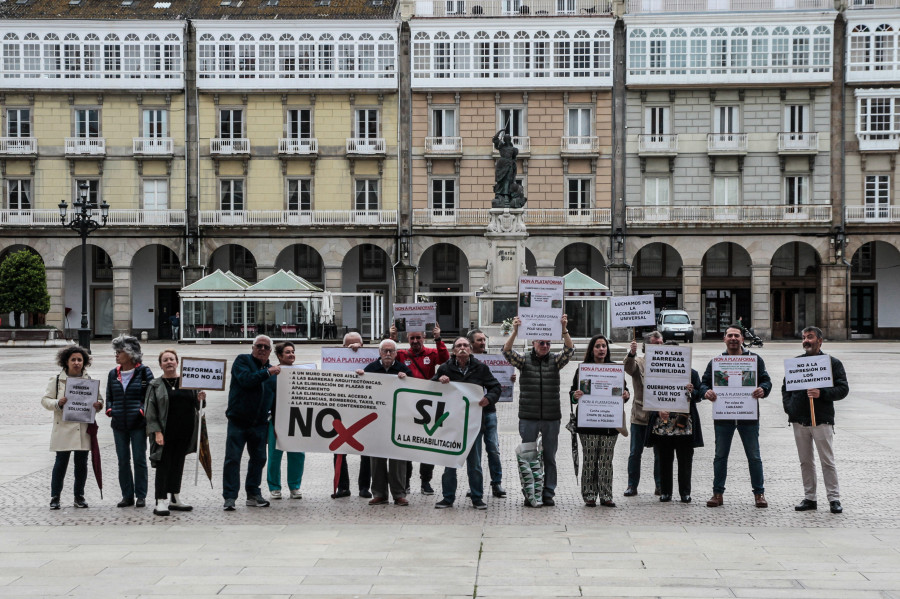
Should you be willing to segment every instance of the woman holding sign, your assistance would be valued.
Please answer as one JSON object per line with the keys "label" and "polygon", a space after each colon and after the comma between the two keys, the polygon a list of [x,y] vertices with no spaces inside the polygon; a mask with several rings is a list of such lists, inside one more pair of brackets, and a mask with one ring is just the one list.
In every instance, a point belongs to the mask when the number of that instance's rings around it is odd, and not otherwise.
{"label": "woman holding sign", "polygon": [[[585,506],[596,507],[598,496],[602,507],[617,507],[612,500],[613,454],[619,430],[615,428],[576,428],[582,446],[583,456],[581,491]],[[613,363],[610,353],[608,339],[602,335],[595,335],[589,342],[583,363],[588,364]],[[571,403],[576,404],[584,394],[579,381],[579,371],[576,372],[570,392]],[[631,398],[626,384],[625,388],[622,392],[622,398],[626,402]]]}
{"label": "woman holding sign", "polygon": [[150,443],[150,462],[156,468],[155,491],[156,506],[152,512],[159,516],[168,516],[170,511],[190,511],[193,507],[180,502],[181,483],[186,455],[197,451],[198,432],[200,424],[200,405],[206,398],[205,392],[192,389],[181,389],[178,368],[179,360],[175,349],[165,349],[159,355],[158,361],[163,371],[161,377],[153,379],[148,386],[146,398],[146,430]]}
{"label": "woman holding sign", "polygon": [[[60,498],[70,457],[74,451],[75,457],[74,507],[79,508],[88,508],[84,495],[87,472],[88,453],[91,447],[88,429],[91,423],[64,420],[63,410],[68,400],[66,393],[67,379],[72,378],[91,379],[83,369],[91,364],[91,358],[86,349],[79,346],[69,346],[57,353],[57,362],[62,370],[58,375],[51,377],[42,400],[42,406],[54,414],[51,436],[50,451],[56,452],[56,458],[52,472],[50,508],[54,510],[60,509]],[[102,397],[98,394],[92,408],[99,412],[102,408]]]}

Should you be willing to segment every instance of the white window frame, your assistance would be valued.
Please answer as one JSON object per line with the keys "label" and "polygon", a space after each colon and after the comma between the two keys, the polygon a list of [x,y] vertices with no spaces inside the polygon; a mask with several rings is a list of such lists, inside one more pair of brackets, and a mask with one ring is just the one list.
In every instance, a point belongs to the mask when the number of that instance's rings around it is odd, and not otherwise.
{"label": "white window frame", "polygon": [[[314,208],[313,197],[313,179],[310,177],[288,177],[285,182],[285,210],[292,212],[302,212],[300,213],[311,212]],[[296,192],[291,188],[296,185],[297,189],[297,207],[291,207],[291,195]],[[304,194],[308,196],[305,203],[303,199]],[[303,191],[304,184],[308,188]],[[306,207],[303,206],[306,202]]]}
{"label": "white window frame", "polygon": [[[566,120],[566,135],[569,137],[595,137],[594,108],[592,105],[586,105],[568,104],[566,108],[565,116]],[[583,118],[585,113],[587,114],[587,128],[583,130],[582,127],[585,123]],[[577,131],[573,132],[573,113],[576,113],[575,121],[574,125]]]}
{"label": "white window frame", "polygon": [[865,220],[870,221],[889,220],[891,212],[891,195],[890,174],[866,174],[864,182],[864,204]]}
{"label": "white window frame", "polygon": [[97,209],[102,200],[102,189],[101,180],[95,177],[91,178],[86,177],[82,178],[73,179],[73,185],[72,194],[73,202],[78,201],[81,182],[87,182],[89,186],[88,199],[88,204],[91,209]]}
{"label": "white window frame", "polygon": [[[143,179],[141,184],[142,204],[142,210],[169,210],[170,189],[169,180],[164,178],[153,178],[149,177]],[[150,208],[147,201],[148,195],[147,184],[151,184],[157,188],[152,192],[158,198],[160,194],[160,186],[165,197],[165,202],[163,207],[159,207],[159,200],[157,199],[154,207]]]}
{"label": "white window frame", "polygon": [[[430,109],[429,129],[431,137],[457,137],[459,128],[458,111],[457,106],[432,105]],[[452,122],[450,127],[447,126],[448,115]]]}
{"label": "white window frame", "polygon": [[[513,137],[527,137],[527,105],[501,105],[497,107],[497,126],[494,130],[503,130],[508,133]],[[512,118],[518,114],[518,119]]]}
{"label": "white window frame", "polygon": [[713,179],[713,206],[739,206],[741,203],[741,178],[738,176],[715,176]]}
{"label": "white window frame", "polygon": [[[793,103],[784,105],[784,114],[783,131],[789,133],[805,133],[811,131],[811,106],[807,103]],[[799,126],[797,122],[799,119]]]}
{"label": "white window frame", "polygon": [[162,138],[169,137],[169,112],[168,108],[154,107],[142,108],[141,113],[141,137],[148,138]]}
{"label": "white window frame", "polygon": [[[359,177],[354,180],[353,195],[353,211],[371,212],[380,210],[381,203],[380,186],[381,188],[380,180],[376,178],[371,178]],[[364,204],[360,204],[359,197],[360,192],[364,194]],[[375,205],[373,208],[370,203],[372,193],[375,197]]]}
{"label": "white window frame", "polygon": [[[233,213],[247,210],[247,197],[246,178],[220,178],[218,186],[219,198],[218,206],[221,211],[229,213]],[[238,187],[241,198],[241,203],[240,207],[235,207],[234,197],[238,192]],[[225,206],[225,198],[227,194],[230,199],[227,209]]]}
{"label": "white window frame", "polygon": [[[6,111],[6,128],[5,133],[7,137],[18,138],[27,138],[33,136],[33,122],[32,124],[33,110],[31,107],[9,107]],[[16,130],[13,130],[13,123],[10,117],[11,113],[16,113]],[[28,116],[28,120],[22,121],[21,116],[22,112],[27,112]]]}
{"label": "white window frame", "polygon": [[[381,137],[381,109],[378,107],[354,107],[353,117],[354,115],[353,124],[354,136],[359,139],[376,139]],[[374,116],[374,133],[373,135],[372,128],[373,114]]]}
{"label": "white window frame", "polygon": [[[246,127],[247,117],[247,111],[242,107],[220,107],[217,112],[216,129],[217,127],[218,138],[234,140],[248,137]],[[228,136],[223,129],[223,113],[230,112],[230,117],[228,121],[229,127]],[[235,124],[239,124],[241,130],[239,135],[234,135],[234,130]],[[240,119],[236,120],[233,113],[239,113]]]}
{"label": "white window frame", "polygon": [[741,109],[740,105],[732,104],[713,105],[713,133],[721,135],[730,135],[742,132],[741,125]]}
{"label": "white window frame", "polygon": [[783,185],[784,191],[784,206],[803,206],[810,204],[810,192],[809,188],[810,182],[810,178],[808,174],[793,174],[785,176]]}
{"label": "white window frame", "polygon": [[[445,216],[452,215],[459,206],[459,188],[458,179],[454,177],[436,177],[431,178],[429,189],[429,202],[431,210]],[[449,203],[447,199],[448,192],[451,197]],[[440,200],[437,199],[440,194]]]}
{"label": "white window frame", "polygon": [[[311,139],[315,137],[314,132],[314,110],[310,107],[298,107],[296,108],[289,108],[285,110],[284,123],[284,134],[286,139]],[[308,131],[304,133],[303,123],[306,122]],[[304,120],[302,117],[304,113],[308,113],[308,120]]]}
{"label": "white window frame", "polygon": [[[29,178],[9,178],[7,181],[7,208],[11,210],[29,210],[34,209],[33,180]],[[22,195],[27,202],[27,206],[22,207]],[[13,198],[15,194],[17,204],[13,206]]]}
{"label": "white window frame", "polygon": [[644,105],[644,134],[651,135],[670,135],[672,129],[671,122],[672,106],[668,104],[663,105]]}
{"label": "white window frame", "polygon": [[[73,137],[81,139],[97,139],[102,138],[102,110],[98,107],[77,107],[73,109]],[[96,134],[92,134],[91,129],[91,123],[94,121],[92,113],[96,113]]]}
{"label": "white window frame", "polygon": [[[570,215],[584,214],[584,212],[593,208],[594,202],[594,181],[592,177],[588,176],[571,176],[566,178],[565,197],[566,205],[566,209]],[[574,196],[576,203],[572,204]]]}
{"label": "white window frame", "polygon": [[[643,183],[643,205],[651,207],[668,207],[671,202],[671,178],[667,176],[645,176]],[[647,202],[652,197],[653,202]]]}

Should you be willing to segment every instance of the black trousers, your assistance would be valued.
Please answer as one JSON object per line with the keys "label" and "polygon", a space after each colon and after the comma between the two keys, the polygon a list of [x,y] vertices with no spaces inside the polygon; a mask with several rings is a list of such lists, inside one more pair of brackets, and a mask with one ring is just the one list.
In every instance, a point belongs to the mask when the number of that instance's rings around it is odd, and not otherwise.
{"label": "black trousers", "polygon": [[[423,483],[430,483],[433,478],[433,475],[435,466],[430,464],[420,463],[419,470],[420,478]],[[410,489],[410,483],[413,469],[413,465],[411,461],[407,461],[406,478],[406,487]]]}
{"label": "black trousers", "polygon": [[155,490],[155,499],[167,499],[169,493],[176,494],[180,493],[186,455],[191,442],[190,438],[179,439],[166,437],[161,458],[156,467]]}
{"label": "black trousers", "polygon": [[[360,491],[368,491],[371,485],[371,469],[369,456],[360,456],[360,466],[358,478],[358,486]],[[341,455],[341,465],[339,474],[338,491],[350,491],[349,472],[347,464],[348,455],[335,454],[334,459],[335,467],[337,463],[338,455]]]}
{"label": "black trousers", "polygon": [[677,455],[678,461],[678,483],[679,495],[690,495],[691,489],[692,461],[694,452],[692,436],[688,435],[658,436],[654,435],[654,440],[659,451],[660,481],[660,490],[662,495],[673,495],[673,472],[674,460]]}

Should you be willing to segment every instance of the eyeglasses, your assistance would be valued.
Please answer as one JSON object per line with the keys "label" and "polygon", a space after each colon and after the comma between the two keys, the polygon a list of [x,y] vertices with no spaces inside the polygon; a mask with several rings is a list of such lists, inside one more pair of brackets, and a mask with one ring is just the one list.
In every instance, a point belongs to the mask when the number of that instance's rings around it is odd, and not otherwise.
{"label": "eyeglasses", "polygon": [[382,352],[380,353],[396,353],[397,350],[395,349],[382,348],[380,351]]}
{"label": "eyeglasses", "polygon": [[462,343],[454,345],[454,348],[469,348],[470,346],[470,344],[466,343]]}
{"label": "eyeglasses", "polygon": [[550,346],[551,344],[551,342],[547,341],[537,341],[536,344],[540,346]]}
{"label": "eyeglasses", "polygon": [[257,349],[262,350],[271,350],[271,346],[266,344],[256,344],[253,346]]}

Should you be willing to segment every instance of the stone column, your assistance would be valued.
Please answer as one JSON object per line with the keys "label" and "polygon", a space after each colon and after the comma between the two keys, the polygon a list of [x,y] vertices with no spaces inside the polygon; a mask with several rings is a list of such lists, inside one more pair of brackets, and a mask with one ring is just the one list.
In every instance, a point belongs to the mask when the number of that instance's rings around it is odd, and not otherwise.
{"label": "stone column", "polygon": [[[490,211],[491,218],[485,236],[489,243],[487,261],[485,270],[486,286],[490,296],[496,296],[499,301],[514,301],[518,290],[518,279],[525,271],[525,242],[528,236],[524,220],[524,209],[505,209],[495,208]],[[484,325],[492,323],[494,316],[494,299],[485,302],[485,310],[487,314],[482,316]],[[499,327],[483,326],[489,337],[499,335]],[[538,276],[553,274],[552,267],[547,271],[538,266]]]}
{"label": "stone column", "polygon": [[771,265],[759,265],[753,264],[751,278],[751,321],[752,327],[757,335],[764,340],[771,339]]}
{"label": "stone column", "polygon": [[848,267],[842,264],[824,264],[819,266],[819,312],[816,325],[822,329],[826,337],[831,340],[848,340],[850,332],[847,312],[848,276]]}
{"label": "stone column", "polygon": [[682,287],[683,309],[688,313],[691,320],[694,321],[694,337],[696,341],[702,339],[705,323],[703,316],[703,301],[701,281],[702,277],[701,272],[703,267],[699,265],[693,266],[683,265],[682,269],[683,275]]}
{"label": "stone column", "polygon": [[[629,275],[631,267],[623,263],[609,264],[608,270],[609,272],[609,288],[614,296],[622,296],[629,295],[631,291],[629,281]],[[615,342],[629,342],[633,336],[633,328],[615,328],[610,331],[611,340]]]}
{"label": "stone column", "polygon": [[130,266],[122,267],[113,266],[113,330],[112,334],[114,337],[124,334],[132,335],[132,270]]}
{"label": "stone column", "polygon": [[45,274],[48,294],[50,295],[50,309],[46,316],[46,325],[54,326],[64,331],[65,327],[64,285],[65,277],[65,270],[61,267],[45,267]]}

